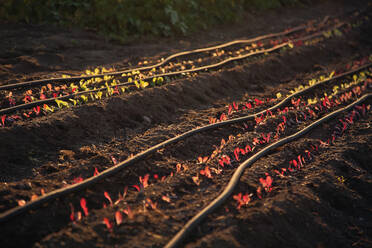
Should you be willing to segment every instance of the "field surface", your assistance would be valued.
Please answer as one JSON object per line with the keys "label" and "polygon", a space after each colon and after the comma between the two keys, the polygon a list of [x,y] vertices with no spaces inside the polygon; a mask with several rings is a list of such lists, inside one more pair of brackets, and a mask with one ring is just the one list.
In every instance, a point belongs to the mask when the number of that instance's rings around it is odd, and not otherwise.
{"label": "field surface", "polygon": [[372,16],[371,1],[353,1],[328,1],[305,7],[290,7],[247,15],[237,25],[218,27],[186,37],[149,39],[123,44],[108,41],[89,31],[60,29],[52,26],[0,23],[0,247],[278,247],[372,247]]}

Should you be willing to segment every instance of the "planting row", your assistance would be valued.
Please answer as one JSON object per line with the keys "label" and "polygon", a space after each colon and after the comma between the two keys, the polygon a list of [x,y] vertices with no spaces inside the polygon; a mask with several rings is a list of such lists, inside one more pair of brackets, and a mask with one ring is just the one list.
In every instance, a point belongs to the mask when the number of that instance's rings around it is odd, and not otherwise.
{"label": "planting row", "polygon": [[[2,102],[3,108],[0,112],[3,113],[4,123],[12,123],[17,120],[30,118],[51,113],[59,109],[71,107],[87,103],[89,101],[99,100],[103,98],[121,94],[133,90],[162,85],[165,82],[170,80],[168,74],[157,74],[156,69],[153,68],[150,81],[145,78],[149,76],[137,70],[123,74],[127,81],[123,82],[113,76],[105,76],[101,78],[98,77],[86,80],[81,80],[79,83],[63,84],[55,86],[50,83],[40,88],[36,88],[30,89],[25,92],[19,91],[11,91],[5,92]],[[275,46],[284,50],[287,45],[293,48],[293,44],[297,46],[306,45],[311,45],[311,41],[319,40],[319,38],[323,39],[329,36],[327,32],[318,32],[317,36],[305,41],[306,44],[299,42],[292,43],[287,41]],[[97,69],[94,71],[87,71],[86,75],[96,75],[110,70],[104,68],[101,70]],[[335,29],[332,31],[338,34],[340,32],[347,32],[350,26],[345,25],[340,29]],[[265,50],[252,53],[263,54]],[[17,112],[17,114],[8,114],[12,112]],[[246,55],[238,56],[238,58],[243,57]],[[25,108],[30,110],[19,110]]]}

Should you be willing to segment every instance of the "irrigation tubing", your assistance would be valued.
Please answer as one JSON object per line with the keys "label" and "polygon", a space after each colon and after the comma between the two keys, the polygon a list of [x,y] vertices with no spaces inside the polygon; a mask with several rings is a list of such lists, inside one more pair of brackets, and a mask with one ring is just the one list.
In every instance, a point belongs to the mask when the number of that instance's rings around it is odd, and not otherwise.
{"label": "irrigation tubing", "polygon": [[146,157],[154,153],[158,150],[164,147],[180,141],[198,133],[236,123],[253,120],[258,116],[265,113],[269,110],[272,111],[289,103],[292,98],[300,96],[310,90],[331,80],[339,78],[355,72],[363,68],[359,68],[339,75],[333,78],[327,79],[309,87],[292,94],[288,96],[278,103],[271,107],[254,114],[228,120],[207,125],[193,129],[172,138],[164,141],[117,164],[101,172],[97,175],[86,179],[82,182],[71,185],[65,187],[48,193],[37,198],[36,200],[28,202],[25,205],[16,207],[8,210],[0,214],[0,223],[8,221],[10,219],[37,207],[44,203],[65,195],[82,190],[108,177]]}
{"label": "irrigation tubing", "polygon": [[7,90],[19,87],[29,86],[36,85],[44,84],[54,82],[70,82],[84,79],[85,80],[95,78],[101,78],[105,76],[115,76],[130,72],[134,70],[139,71],[149,70],[163,65],[168,62],[175,58],[183,56],[197,53],[206,52],[212,50],[219,49],[238,44],[244,44],[258,41],[279,36],[287,35],[288,34],[308,28],[307,25],[301,25],[282,32],[277,33],[273,33],[260,36],[250,39],[240,40],[236,40],[225,43],[220,45],[204,48],[197,49],[193,50],[180,52],[169,56],[162,61],[156,64],[149,66],[129,69],[121,71],[109,73],[88,76],[84,76],[65,78],[59,78],[43,79],[24,82],[6,85],[0,86],[0,90]]}
{"label": "irrigation tubing", "polygon": [[[241,60],[254,55],[266,53],[274,51],[286,46],[293,42],[302,41],[308,40],[318,36],[322,35],[324,31],[320,31],[311,35],[291,41],[280,44],[271,48],[249,53],[245,55],[241,56],[232,57],[217,63],[213,64],[186,70],[154,75],[149,77],[143,78],[143,80],[147,80],[160,77],[173,76],[181,74],[190,73],[214,68],[219,67],[229,62]],[[83,91],[68,95],[36,101],[2,109],[0,111],[0,115],[6,114],[20,110],[24,109],[28,109],[33,107],[55,102],[55,100],[66,100],[71,99],[77,96],[104,91],[110,88],[114,88],[112,86],[96,89]],[[115,85],[118,87],[123,87],[133,85],[135,84],[132,82],[126,82]],[[332,30],[343,25],[343,23],[342,22],[329,30]]]}
{"label": "irrigation tubing", "polygon": [[357,100],[349,105],[345,107],[335,111],[325,116],[309,125],[303,129],[299,131],[294,134],[279,140],[267,146],[262,150],[258,152],[254,155],[240,164],[234,173],[229,182],[222,193],[213,201],[190,220],[186,224],[167,244],[164,248],[171,248],[176,247],[181,244],[182,240],[209,214],[221,205],[233,192],[236,185],[237,185],[242,174],[247,167],[251,165],[259,159],[267,154],[271,151],[283,145],[293,141],[299,138],[321,124],[336,116],[342,112],[349,110],[358,104],[364,101],[368,98],[372,96],[372,94],[365,94]]}

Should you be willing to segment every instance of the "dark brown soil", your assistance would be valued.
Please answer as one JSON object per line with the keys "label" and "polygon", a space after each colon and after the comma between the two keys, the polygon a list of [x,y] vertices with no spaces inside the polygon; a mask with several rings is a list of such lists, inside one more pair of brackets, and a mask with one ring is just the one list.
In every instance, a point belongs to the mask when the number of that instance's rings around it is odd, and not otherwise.
{"label": "dark brown soil", "polygon": [[[209,117],[219,117],[233,101],[242,102],[255,99],[273,99],[279,91],[284,95],[295,87],[321,75],[326,75],[335,69],[344,68],[347,63],[372,54],[372,34],[371,21],[345,35],[313,45],[301,47],[281,53],[273,53],[261,59],[235,64],[217,71],[200,73],[196,77],[178,79],[164,85],[102,100],[27,121],[19,121],[10,127],[0,128],[0,211],[3,212],[18,205],[17,201],[21,199],[28,201],[33,194],[40,195],[41,188],[48,192],[71,183],[78,177],[86,178],[92,176],[95,168],[101,171],[113,165],[112,157],[120,161],[178,134],[208,123]],[[196,229],[184,243],[184,247],[372,247],[372,200],[371,193],[372,179],[370,166],[372,137],[370,125],[372,118],[371,114],[355,122],[332,146],[321,149],[303,169],[281,178],[275,178],[273,191],[258,199],[255,193],[260,177],[285,164],[318,140],[329,138],[338,120],[331,121],[296,141],[276,150],[247,169],[234,193],[254,193],[251,203],[237,211],[235,201],[231,198]],[[191,179],[205,166],[197,163],[197,157],[210,155],[223,138],[227,140],[230,134],[239,137],[226,147],[227,151],[236,145],[264,132],[273,131],[274,126],[269,124],[255,128],[251,121],[247,131],[240,125],[234,125],[199,134],[159,151],[155,154],[84,191],[63,197],[0,225],[1,247],[159,247],[165,245],[186,222],[219,194],[228,181],[235,167],[230,167],[211,179],[203,177],[199,187]],[[80,74],[84,69],[99,66],[124,68],[143,60],[154,60],[177,51],[206,46],[240,38],[252,37],[271,32],[277,32],[313,19],[323,19],[326,15],[333,16],[367,8],[368,1],[329,1],[305,8],[298,7],[248,15],[242,22],[234,27],[221,27],[186,38],[147,40],[122,45],[107,41],[87,31],[75,30],[62,30],[56,27],[13,24],[0,24],[0,79],[3,84],[25,80],[56,76],[63,73]],[[105,216],[114,224],[115,211],[131,207],[135,213],[134,220],[124,216],[124,222],[110,233],[102,222]],[[69,219],[71,203],[77,211],[82,211],[78,202],[85,196],[90,213],[75,224]],[[125,185],[130,187],[124,202],[103,208],[102,204],[110,205],[103,192],[108,192],[115,201],[119,192],[123,193]],[[131,185],[138,185],[138,176],[151,175],[150,185],[139,194]],[[334,84],[314,90],[309,96],[319,95],[326,90],[331,91]],[[291,134],[312,122],[308,121],[289,129],[285,135]],[[147,198],[157,203],[157,211],[144,207]],[[187,166],[188,170],[175,173],[178,162]],[[251,113],[269,107],[272,103],[265,104],[247,112]],[[155,174],[166,179],[162,182],[152,178]],[[162,200],[162,196],[169,196],[170,203]]]}

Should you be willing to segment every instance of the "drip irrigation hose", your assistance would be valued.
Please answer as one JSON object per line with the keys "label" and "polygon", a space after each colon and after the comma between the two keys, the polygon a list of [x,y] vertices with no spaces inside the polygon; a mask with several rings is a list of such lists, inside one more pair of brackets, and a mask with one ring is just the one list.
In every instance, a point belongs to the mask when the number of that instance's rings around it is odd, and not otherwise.
{"label": "drip irrigation hose", "polygon": [[208,51],[227,47],[232,45],[249,43],[274,37],[286,35],[294,32],[302,30],[307,28],[307,25],[301,25],[282,32],[268,34],[245,40],[236,40],[219,45],[210,47],[197,49],[188,51],[180,52],[169,56],[162,61],[154,65],[144,67],[134,68],[116,72],[89,76],[85,76],[65,78],[59,78],[43,79],[24,82],[6,85],[0,86],[0,90],[7,90],[19,87],[35,85],[50,83],[55,82],[71,82],[84,79],[85,80],[95,78],[101,78],[105,76],[114,76],[119,75],[130,72],[134,70],[139,71],[149,70],[153,68],[159,67],[175,58],[187,55],[204,52]]}
{"label": "drip irrigation hose", "polygon": [[265,113],[269,110],[272,111],[290,102],[290,100],[294,97],[300,96],[310,90],[329,81],[355,72],[366,67],[366,65],[359,68],[339,75],[333,78],[327,79],[309,87],[288,96],[278,103],[271,107],[254,114],[249,115],[224,121],[206,125],[186,132],[164,141],[156,145],[151,147],[144,151],[139,153],[134,156],[123,161],[99,173],[98,175],[88,178],[81,182],[56,190],[50,192],[37,198],[36,200],[28,202],[24,205],[15,207],[0,214],[0,223],[8,221],[12,218],[22,214],[44,203],[73,192],[80,191],[101,180],[108,177],[146,157],[154,153],[158,150],[164,147],[180,141],[198,133],[228,125],[245,121],[253,120],[258,116]]}
{"label": "drip irrigation hose", "polygon": [[[286,46],[292,43],[292,42],[303,41],[311,39],[317,36],[321,36],[324,31],[320,31],[311,35],[281,44],[268,49],[265,49],[260,51],[252,52],[242,56],[238,56],[229,58],[218,63],[181,71],[172,72],[161,74],[156,75],[144,78],[142,80],[147,80],[159,77],[173,76],[185,73],[190,73],[215,68],[225,64],[229,62],[241,60],[254,55],[266,53],[274,51]],[[55,102],[55,100],[66,100],[71,99],[77,96],[104,91],[108,89],[108,87],[103,87],[103,88],[78,92],[73,94],[42,100],[40,100],[11,107],[0,110],[0,115],[7,114],[20,110],[25,109],[29,109],[33,107]],[[131,85],[135,84],[132,82],[126,82],[115,85],[118,87],[122,87]],[[330,29],[331,30],[343,25],[343,22]],[[113,88],[115,86],[109,86],[109,88]]]}
{"label": "drip irrigation hose", "polygon": [[171,248],[179,246],[184,238],[209,214],[222,204],[233,192],[235,187],[238,183],[241,176],[246,168],[251,165],[259,159],[269,153],[270,151],[299,138],[321,124],[330,119],[333,118],[342,112],[349,110],[358,104],[364,101],[368,98],[372,96],[372,94],[365,94],[357,100],[349,105],[345,107],[335,111],[325,116],[292,135],[279,140],[272,144],[267,146],[262,150],[258,152],[238,166],[238,167],[231,178],[228,184],[220,195],[190,220],[186,224],[166,245],[165,248]]}

